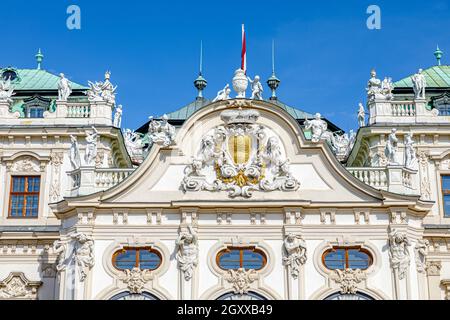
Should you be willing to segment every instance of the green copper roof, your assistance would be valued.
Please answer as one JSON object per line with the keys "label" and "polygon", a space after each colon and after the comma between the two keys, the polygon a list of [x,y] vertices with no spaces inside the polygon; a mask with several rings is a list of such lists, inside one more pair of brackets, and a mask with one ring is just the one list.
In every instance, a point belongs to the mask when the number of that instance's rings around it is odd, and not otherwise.
{"label": "green copper roof", "polygon": [[[422,71],[425,76],[427,87],[436,88],[441,88],[450,87],[450,65],[443,65],[439,66],[435,66]],[[412,78],[411,80],[412,75],[394,83],[394,87],[413,87]]]}
{"label": "green copper roof", "polygon": [[[44,70],[34,69],[14,69],[19,77],[12,82],[15,91],[16,90],[57,90],[58,86],[59,76],[53,74],[49,72]],[[72,89],[77,90],[85,90],[89,88],[71,81]],[[5,70],[10,70],[10,68],[6,69],[0,69],[0,74]]]}
{"label": "green copper roof", "polygon": [[[198,110],[207,105],[210,104],[210,101],[206,99],[201,100],[199,99],[173,112],[167,114],[170,120],[186,120],[194,113]],[[275,104],[289,113],[293,118],[298,119],[313,118],[314,115],[295,108],[289,106],[277,100],[269,101]]]}

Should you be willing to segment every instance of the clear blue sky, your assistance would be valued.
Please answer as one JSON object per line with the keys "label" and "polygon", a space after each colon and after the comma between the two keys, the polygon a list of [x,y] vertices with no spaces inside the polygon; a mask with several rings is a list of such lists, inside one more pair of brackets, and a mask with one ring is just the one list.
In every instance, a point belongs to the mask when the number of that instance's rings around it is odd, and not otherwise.
{"label": "clear blue sky", "polygon": [[[123,126],[136,128],[146,121],[149,115],[158,115],[175,110],[192,101],[197,93],[192,84],[198,73],[199,41],[204,40],[204,76],[209,82],[204,94],[212,100],[218,90],[231,81],[234,70],[240,65],[241,23],[246,24],[248,75],[260,74],[264,81],[271,75],[271,40],[275,39],[277,76],[282,80],[278,93],[279,98],[287,104],[312,113],[319,112],[346,131],[357,126],[356,113],[358,102],[365,100],[365,87],[371,68],[375,67],[380,78],[391,76],[394,81],[414,73],[418,68],[427,68],[436,63],[433,54],[437,43],[444,52],[443,64],[450,62],[450,5],[448,1],[380,1],[351,0],[329,1],[187,1],[96,1],[80,0],[64,1],[9,0],[2,3],[2,16],[0,20],[2,35],[1,66],[13,66],[19,68],[31,68],[35,66],[34,54],[40,46],[45,56],[43,68],[55,73],[64,72],[71,80],[84,84],[89,80],[103,80],[104,70],[111,70],[113,83],[118,85],[117,101],[124,106]],[[81,7],[81,30],[66,29],[66,9],[71,3]],[[380,5],[382,30],[368,30],[366,9],[371,4]],[[270,90],[265,86],[265,98]]]}

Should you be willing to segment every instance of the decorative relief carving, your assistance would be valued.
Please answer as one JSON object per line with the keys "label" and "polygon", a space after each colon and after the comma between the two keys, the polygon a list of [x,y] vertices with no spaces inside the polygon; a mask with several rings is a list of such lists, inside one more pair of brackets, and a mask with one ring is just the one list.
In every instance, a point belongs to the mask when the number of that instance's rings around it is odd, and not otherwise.
{"label": "decorative relief carving", "polygon": [[343,294],[356,294],[357,292],[358,284],[362,282],[362,281],[366,279],[366,274],[362,270],[358,269],[353,269],[347,268],[344,270],[340,270],[338,269],[333,271],[330,275],[330,279],[334,280],[338,284],[340,285],[342,295]]}
{"label": "decorative relief carving", "polygon": [[136,267],[131,270],[127,269],[123,271],[119,277],[119,279],[123,281],[127,286],[131,294],[141,294],[143,289],[145,285],[148,281],[153,279],[153,275],[151,271],[147,269],[146,270],[142,270]]}
{"label": "decorative relief carving", "polygon": [[0,282],[0,299],[37,299],[37,293],[38,289],[43,283],[39,281],[31,281],[27,279],[23,272],[11,272],[8,277],[4,280]]}
{"label": "decorative relief carving", "polygon": [[252,269],[246,271],[244,268],[240,268],[236,270],[230,270],[224,275],[224,279],[231,283],[234,289],[234,294],[246,294],[250,288],[251,283],[258,279],[258,275],[256,271]]}
{"label": "decorative relief carving", "polygon": [[228,191],[230,197],[242,196],[247,198],[252,196],[252,191],[272,191],[276,190],[289,191],[296,191],[299,187],[299,182],[290,174],[289,159],[284,157],[280,141],[276,136],[267,137],[267,129],[263,126],[255,123],[259,117],[259,112],[255,110],[226,110],[221,113],[221,119],[225,122],[225,126],[219,126],[215,128],[213,133],[206,134],[202,139],[200,149],[197,156],[185,169],[185,175],[181,185],[184,192],[205,190],[210,191]]}
{"label": "decorative relief carving", "polygon": [[428,174],[428,154],[424,151],[420,151],[418,154],[419,165],[420,177],[420,183],[421,189],[420,187],[421,197],[425,200],[431,200],[431,186]]}
{"label": "decorative relief carving", "polygon": [[191,280],[193,275],[194,270],[198,263],[198,237],[196,233],[190,225],[188,227],[188,231],[181,231],[176,241],[177,259],[180,270],[184,273],[184,277],[186,281]]}
{"label": "decorative relief carving", "polygon": [[55,152],[51,154],[52,176],[52,183],[50,189],[50,202],[57,202],[60,198],[60,171],[61,165],[63,162],[63,153],[61,152]]}
{"label": "decorative relief carving", "polygon": [[66,269],[66,255],[68,247],[67,241],[58,240],[54,242],[53,251],[55,252],[53,253],[57,255],[57,261],[56,270],[59,272]]}
{"label": "decorative relief carving", "polygon": [[426,271],[428,276],[440,276],[442,265],[440,261],[427,261],[426,266]]}
{"label": "decorative relief carving", "polygon": [[17,172],[40,172],[42,168],[40,161],[30,156],[22,156],[9,165],[9,167],[10,171]]}
{"label": "decorative relief carving", "polygon": [[307,252],[306,243],[302,237],[298,235],[294,235],[292,232],[285,236],[283,247],[284,251],[283,263],[290,268],[291,276],[295,279],[299,278],[298,277],[301,265],[305,265],[307,258]]}
{"label": "decorative relief carving", "polygon": [[424,273],[426,269],[425,261],[429,245],[429,241],[425,239],[419,239],[414,249],[415,253],[415,259],[417,271],[420,273]]}
{"label": "decorative relief carving", "polygon": [[389,234],[389,254],[391,265],[394,270],[397,270],[399,279],[400,280],[404,279],[407,274],[408,269],[410,262],[410,254],[408,248],[410,243],[406,235],[406,233],[395,230],[392,230]]}

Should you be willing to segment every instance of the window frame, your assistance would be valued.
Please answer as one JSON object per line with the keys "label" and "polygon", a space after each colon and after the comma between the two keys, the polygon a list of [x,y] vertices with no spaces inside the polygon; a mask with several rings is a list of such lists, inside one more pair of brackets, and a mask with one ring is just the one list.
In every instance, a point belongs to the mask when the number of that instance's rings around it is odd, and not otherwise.
{"label": "window frame", "polygon": [[[162,253],[150,246],[138,247],[129,246],[125,246],[115,251],[112,256],[112,264],[113,268],[120,271],[131,270],[134,268],[138,268],[141,270],[147,270],[154,271],[161,267],[163,263],[163,258]],[[159,257],[160,260],[158,265],[153,269],[144,269],[140,268],[140,257],[139,252],[143,250],[148,251],[155,254]],[[134,250],[136,251],[135,258],[135,265],[130,269],[126,269],[118,268],[117,266],[117,262],[116,260],[118,255],[123,253],[127,251],[128,250]]]}
{"label": "window frame", "polygon": [[229,270],[238,270],[236,269],[231,269],[223,268],[220,263],[220,259],[224,254],[229,253],[234,250],[238,250],[240,251],[239,258],[239,268],[244,268],[245,270],[249,270],[251,269],[245,269],[243,266],[243,261],[244,263],[243,257],[245,249],[246,250],[250,250],[261,255],[263,259],[263,262],[261,267],[257,269],[252,269],[252,270],[259,271],[265,268],[267,264],[267,256],[265,252],[255,246],[247,246],[243,247],[237,246],[227,246],[227,247],[219,251],[216,255],[216,265],[222,270],[228,271]]}
{"label": "window frame", "polygon": [[[17,174],[13,174],[15,175],[10,175],[10,186],[9,191],[8,210],[7,217],[10,219],[35,219],[39,218],[41,190],[42,188],[42,179],[41,175],[30,175],[22,174],[24,175]],[[25,183],[24,190],[27,190],[28,182],[28,178],[39,178],[39,192],[26,192],[28,191],[20,192],[14,192],[14,178],[25,178]],[[24,205],[22,209],[22,215],[18,216],[12,215],[12,200],[14,195],[24,195]],[[27,196],[31,195],[37,195],[37,215],[27,216],[26,213],[26,203]]]}
{"label": "window frame", "polygon": [[445,196],[448,195],[450,196],[450,189],[444,189],[443,183],[444,177],[449,177],[450,180],[450,173],[440,173],[440,192],[442,204],[442,208],[443,218],[450,218],[450,211],[447,215],[446,213],[445,206]]}
{"label": "window frame", "polygon": [[[332,246],[334,247],[328,249],[324,251],[321,258],[323,266],[328,270],[341,270],[350,269],[355,270],[354,268],[350,268],[349,264],[348,251],[351,250],[357,250],[360,252],[365,253],[368,257],[369,259],[367,268],[361,269],[362,268],[357,268],[355,269],[365,270],[369,269],[373,264],[374,261],[373,256],[370,252],[370,251],[360,246]],[[326,265],[325,260],[326,255],[333,252],[335,252],[338,250],[345,250],[345,265],[344,269],[337,268],[335,269],[331,269]]]}

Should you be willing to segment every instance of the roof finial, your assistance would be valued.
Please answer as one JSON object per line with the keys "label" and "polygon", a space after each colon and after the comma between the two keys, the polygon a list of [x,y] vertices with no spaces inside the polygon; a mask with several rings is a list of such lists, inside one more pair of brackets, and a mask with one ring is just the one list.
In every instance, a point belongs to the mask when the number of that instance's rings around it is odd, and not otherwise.
{"label": "roof finial", "polygon": [[270,100],[277,100],[276,91],[280,83],[280,80],[276,77],[275,72],[275,66],[274,47],[274,42],[272,39],[272,73],[271,77],[267,80],[267,83],[272,92],[272,97],[271,95]]}
{"label": "roof finial", "polygon": [[200,56],[199,71],[199,75],[195,81],[194,80],[194,84],[198,91],[197,99],[203,99],[203,91],[206,87],[207,86],[207,82],[206,79],[203,78],[202,74],[203,54],[203,49],[202,42],[201,40],[200,47]]}
{"label": "roof finial", "polygon": [[434,53],[435,56],[437,60],[438,66],[442,65],[441,64],[441,59],[443,55],[443,52],[440,50],[438,45],[437,44],[437,48],[435,52]]}
{"label": "roof finial", "polygon": [[37,63],[37,69],[40,70],[41,68],[41,64],[43,60],[44,56],[42,53],[40,48],[39,47],[38,53],[35,55]]}

